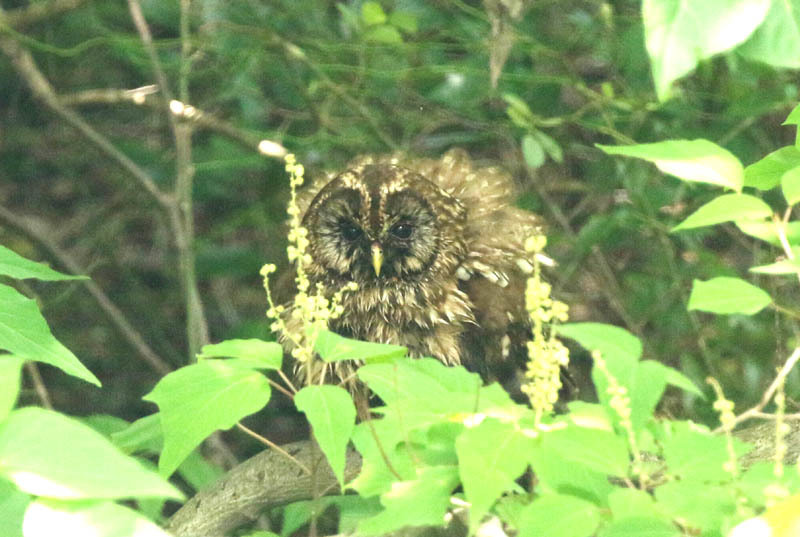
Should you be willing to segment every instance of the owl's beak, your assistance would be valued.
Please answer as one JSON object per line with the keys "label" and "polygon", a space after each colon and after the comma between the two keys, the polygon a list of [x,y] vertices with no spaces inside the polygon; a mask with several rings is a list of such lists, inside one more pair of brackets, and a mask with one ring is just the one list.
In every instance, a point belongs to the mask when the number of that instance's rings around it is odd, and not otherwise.
{"label": "owl's beak", "polygon": [[371,248],[372,256],[372,262],[375,272],[377,278],[378,276],[379,278],[383,262],[383,252],[381,246],[377,243],[373,243]]}

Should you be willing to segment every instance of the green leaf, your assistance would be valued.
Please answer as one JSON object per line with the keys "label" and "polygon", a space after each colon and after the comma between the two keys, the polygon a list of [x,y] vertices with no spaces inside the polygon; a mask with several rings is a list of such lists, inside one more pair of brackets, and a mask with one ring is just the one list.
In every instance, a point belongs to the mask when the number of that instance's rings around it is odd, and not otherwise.
{"label": "green leaf", "polygon": [[389,23],[393,26],[408,34],[415,34],[418,29],[418,21],[416,16],[412,13],[401,11],[395,11],[389,15]]}
{"label": "green leaf", "polygon": [[526,436],[512,424],[499,422],[493,419],[485,419],[477,426],[463,430],[456,440],[456,450],[458,457],[459,471],[466,499],[471,505],[469,516],[470,534],[475,530],[483,517],[503,493],[514,488],[516,479],[523,473],[528,465],[529,452],[534,448],[535,442],[532,438]]}
{"label": "green leaf", "polygon": [[[662,440],[663,455],[670,473],[686,481],[705,482],[725,482],[732,479],[731,474],[725,471],[723,467],[728,458],[726,437],[714,435],[697,425],[687,422],[673,422],[666,428],[667,434]],[[740,457],[752,448],[741,441],[734,438],[733,443],[735,454]]]}
{"label": "green leaf", "polygon": [[366,362],[375,362],[386,361],[406,357],[407,349],[401,346],[381,343],[367,342],[346,338],[328,330],[324,330],[319,333],[315,342],[314,351],[325,361],[329,362],[345,360],[362,360]]}
{"label": "green leaf", "polygon": [[[740,220],[735,222],[735,225],[744,233],[779,247],[781,246],[781,242],[776,230],[775,224],[771,221],[764,221]],[[790,244],[800,244],[800,222],[788,222],[785,228],[785,233]]]}
{"label": "green leaf", "polygon": [[100,387],[100,381],[78,360],[76,356],[53,337],[45,320],[42,316],[35,301],[27,298],[10,286],[0,284],[0,348],[8,351],[20,358],[47,363],[59,368],[66,373],[96,385]]}
{"label": "green leaf", "polygon": [[163,446],[163,438],[160,414],[156,413],[136,420],[123,430],[111,434],[111,439],[112,443],[124,452],[129,454],[141,452],[150,453],[156,453],[160,452]]}
{"label": "green leaf", "polygon": [[766,16],[770,6],[770,0],[704,0],[700,2],[685,2],[681,0],[644,0],[642,4],[642,15],[644,26],[646,47],[651,60],[653,77],[658,98],[662,101],[668,99],[672,82],[693,70],[699,62],[721,52],[729,50],[745,41],[762,22]]}
{"label": "green leaf", "polygon": [[657,510],[652,496],[646,492],[638,489],[630,488],[617,488],[608,496],[609,505],[614,519],[618,520],[626,518],[639,517],[653,517],[657,516]]}
{"label": "green leaf", "polygon": [[799,166],[800,166],[800,150],[795,146],[786,146],[775,151],[769,154],[760,160],[746,167],[744,171],[745,175],[744,182],[744,186],[753,187],[762,190],[769,190],[780,184],[782,176],[788,171]]}
{"label": "green leaf", "polygon": [[375,26],[372,26],[364,32],[364,40],[368,42],[387,44],[389,45],[402,43],[402,37],[398,30],[394,26],[386,25],[379,25]]}
{"label": "green leaf", "polygon": [[763,290],[739,278],[725,277],[719,277],[706,281],[694,280],[692,289],[687,308],[691,310],[698,310],[721,314],[739,314],[753,315],[772,303],[771,297]]}
{"label": "green leaf", "polygon": [[705,394],[696,386],[694,382],[678,370],[660,363],[661,362],[648,362],[663,371],[664,378],[669,385],[677,387],[685,391],[693,394],[701,398],[705,398]]}
{"label": "green leaf", "polygon": [[[387,416],[380,420],[359,423],[352,436],[353,444],[362,456],[362,468],[357,478],[348,484],[348,488],[354,489],[363,497],[372,497],[388,491],[396,480],[395,472],[408,481],[415,476],[415,463],[412,459],[407,449],[399,448],[398,444],[406,439],[405,432],[398,418],[393,416]],[[386,460],[391,464],[391,471],[388,466]]]}
{"label": "green leaf", "polygon": [[749,270],[750,272],[763,274],[778,275],[783,275],[796,274],[800,272],[800,263],[796,260],[784,259],[770,264],[752,267]]}
{"label": "green leaf", "polygon": [[574,463],[586,467],[603,474],[615,476],[627,476],[629,467],[629,456],[627,442],[612,431],[574,426],[570,426],[565,428],[549,432],[543,436],[542,442],[545,447],[555,451],[570,464]]}
{"label": "green leaf", "polygon": [[314,385],[303,388],[295,395],[294,400],[296,407],[305,414],[312,428],[314,437],[327,458],[330,465],[340,484],[344,487],[344,472],[346,448],[355,427],[356,410],[350,394],[344,389],[338,386],[328,385]]}
{"label": "green leaf", "polygon": [[609,154],[626,156],[643,159],[653,163],[663,172],[674,176],[685,181],[706,183],[726,187],[737,192],[741,191],[744,179],[743,167],[738,159],[725,149],[705,139],[694,140],[673,140],[655,143],[623,146],[596,146]]}
{"label": "green leaf", "polygon": [[594,534],[601,520],[600,511],[597,506],[583,499],[571,495],[559,494],[546,494],[537,498],[521,512],[519,526],[519,537],[588,537]]}
{"label": "green leaf", "polygon": [[773,210],[763,201],[756,197],[744,194],[723,194],[702,206],[682,222],[671,230],[673,232],[681,230],[714,225],[719,223],[737,220],[754,220],[771,216]]}
{"label": "green leaf", "polygon": [[[787,118],[782,125],[800,125],[800,105],[796,105],[787,117]],[[797,0],[792,0],[795,1]]]}
{"label": "green leaf", "polygon": [[21,372],[24,360],[13,355],[0,355],[0,423],[6,418],[15,404],[20,390]]}
{"label": "green leaf", "polygon": [[781,178],[781,186],[784,197],[790,206],[796,204],[800,199],[800,165],[785,172]]}
{"label": "green leaf", "polygon": [[268,342],[257,339],[233,339],[214,344],[204,345],[198,355],[198,359],[217,358],[235,358],[253,361],[255,368],[280,369],[282,361],[283,353],[281,345],[275,342]]}
{"label": "green leaf", "polygon": [[669,482],[655,489],[656,500],[662,511],[673,519],[685,521],[686,525],[695,529],[696,534],[712,535],[719,530],[726,520],[736,515],[737,508],[730,485],[724,486],[700,483],[694,480]]}
{"label": "green leaf", "polygon": [[585,465],[566,460],[555,446],[549,446],[543,443],[541,447],[532,452],[530,458],[533,471],[538,481],[537,492],[542,493],[561,493],[579,496],[598,505],[605,505],[608,495],[615,488],[609,481],[607,474],[593,470]]}
{"label": "green leaf", "polygon": [[84,276],[78,276],[63,274],[52,269],[47,265],[29,260],[19,255],[13,251],[1,245],[0,246],[0,275],[5,275],[17,279],[22,279],[35,278],[41,280],[53,281],[70,280],[86,280],[90,278]]}
{"label": "green leaf", "polygon": [[395,482],[389,491],[381,496],[381,503],[386,509],[374,517],[362,521],[358,526],[357,535],[381,535],[407,526],[444,526],[444,518],[450,507],[450,498],[454,489],[458,483],[458,472],[455,466],[435,466],[420,468],[414,480]]}
{"label": "green leaf", "polygon": [[606,357],[613,355],[623,357],[632,362],[638,361],[642,354],[642,344],[638,339],[625,329],[611,325],[599,323],[568,323],[557,327],[557,335],[573,339],[586,349],[590,351],[597,350]]}
{"label": "green leaf", "polygon": [[660,517],[644,517],[640,516],[611,521],[609,525],[605,527],[598,533],[598,537],[680,537],[684,534],[670,522],[664,520]]}
{"label": "green leaf", "polygon": [[536,137],[530,134],[526,134],[522,140],[522,151],[526,164],[531,168],[536,169],[543,165],[545,161],[545,153],[544,149]]}
{"label": "green leaf", "polygon": [[164,449],[159,459],[159,472],[165,476],[171,475],[179,465],[205,438],[218,429],[228,429],[244,417],[262,409],[270,399],[271,391],[267,378],[260,373],[251,369],[249,361],[227,360],[205,360],[196,364],[184,367],[165,376],[144,399],[156,403],[159,407],[164,440]]}
{"label": "green leaf", "polygon": [[36,496],[64,499],[106,499],[152,497],[181,499],[183,494],[152,471],[145,468],[134,459],[123,454],[104,437],[86,425],[55,412],[33,407],[13,411],[5,423],[0,426],[0,472],[14,482],[20,490]]}
{"label": "green leaf", "polygon": [[379,2],[373,1],[368,1],[361,5],[361,16],[364,23],[367,26],[383,24],[387,22],[387,16]]}
{"label": "green leaf", "polygon": [[750,39],[737,49],[740,54],[752,60],[764,62],[775,67],[795,69],[800,67],[800,0],[781,0],[771,2],[772,6],[763,23],[759,26]]}
{"label": "green leaf", "polygon": [[51,537],[55,534],[66,536],[153,537],[171,537],[168,533],[142,515],[127,507],[110,502],[69,502],[40,499],[30,504],[25,515],[24,525],[25,537]]}
{"label": "green leaf", "polygon": [[22,528],[23,521],[26,509],[31,500],[29,496],[21,492],[10,482],[0,476],[0,535],[8,537],[23,537]]}
{"label": "green leaf", "polygon": [[541,145],[552,160],[558,163],[563,163],[563,150],[557,141],[543,132],[538,130],[533,133]]}

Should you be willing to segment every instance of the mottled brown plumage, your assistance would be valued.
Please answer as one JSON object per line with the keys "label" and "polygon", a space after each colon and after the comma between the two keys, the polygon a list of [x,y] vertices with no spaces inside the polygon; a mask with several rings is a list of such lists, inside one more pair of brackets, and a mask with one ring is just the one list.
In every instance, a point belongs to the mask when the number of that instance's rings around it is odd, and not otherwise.
{"label": "mottled brown plumage", "polygon": [[408,347],[412,356],[432,356],[449,365],[463,364],[484,374],[496,370],[510,353],[520,354],[526,336],[526,315],[524,311],[524,281],[531,264],[522,244],[540,228],[536,215],[513,207],[513,180],[498,168],[476,168],[463,150],[451,150],[439,159],[410,159],[396,156],[356,158],[343,173],[329,175],[313,183],[298,199],[304,226],[308,229],[312,262],[307,269],[312,285],[321,281],[329,290],[337,290],[350,281],[357,281],[360,289],[343,295],[344,314],[331,323],[331,329],[343,335],[365,340],[398,344]]}

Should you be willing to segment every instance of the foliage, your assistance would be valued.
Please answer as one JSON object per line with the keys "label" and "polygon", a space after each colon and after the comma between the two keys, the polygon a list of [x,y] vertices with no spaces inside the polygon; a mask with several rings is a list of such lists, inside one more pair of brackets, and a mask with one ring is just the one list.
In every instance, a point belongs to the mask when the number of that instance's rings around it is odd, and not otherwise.
{"label": "foliage", "polygon": [[[470,529],[506,527],[525,535],[723,535],[745,518],[788,533],[796,519],[800,478],[781,463],[787,395],[798,388],[795,345],[796,292],[787,293],[784,277],[800,278],[800,223],[791,218],[800,196],[800,138],[777,128],[800,95],[792,70],[800,67],[799,0],[644,0],[488,1],[483,2],[367,1],[187,2],[26,2],[11,0],[0,13],[0,94],[1,121],[10,134],[0,143],[0,242],[0,274],[13,280],[0,286],[0,397],[0,535],[34,537],[54,534],[163,535],[164,502],[184,495],[162,478],[176,471],[187,490],[199,490],[222,473],[195,449],[214,431],[240,424],[283,390],[293,398],[288,406],[304,414],[343,488],[355,493],[293,504],[283,510],[283,536],[295,532],[329,505],[339,509],[339,530],[378,535],[403,526],[436,525],[461,517]],[[364,362],[357,377],[382,399],[381,419],[355,424],[354,403],[342,387],[310,385],[295,391],[283,384],[282,353],[260,318],[263,301],[255,275],[259,266],[282,250],[285,188],[280,165],[264,157],[279,156],[290,146],[311,169],[336,168],[356,153],[399,150],[435,154],[457,144],[479,158],[501,160],[520,180],[522,205],[553,221],[547,241],[559,268],[543,277],[579,320],[541,333],[541,341],[558,351],[556,333],[583,346],[599,402],[573,401],[559,417],[514,403],[497,385],[483,386],[476,375],[426,359],[409,361],[401,347],[351,341],[321,329],[301,345],[308,363]],[[732,428],[768,403],[774,406],[776,463],[741,468],[737,460],[749,447],[733,439]],[[363,470],[354,481],[344,482],[344,449],[350,443],[364,456]],[[722,425],[717,433],[686,420],[655,418],[659,402],[679,415]],[[605,157],[596,150],[648,161],[681,182],[658,180],[648,164]],[[127,22],[139,7],[153,39],[139,39]],[[105,413],[82,419],[30,404],[49,404],[45,385],[56,397],[56,406],[74,414]],[[83,277],[70,276],[26,259],[45,256]],[[335,305],[305,300],[297,307],[335,314]],[[736,416],[732,408],[754,405],[767,385],[764,403]],[[800,124],[800,106],[784,124]],[[709,374],[719,379],[709,387],[697,386]],[[773,363],[785,364],[774,381]]]}

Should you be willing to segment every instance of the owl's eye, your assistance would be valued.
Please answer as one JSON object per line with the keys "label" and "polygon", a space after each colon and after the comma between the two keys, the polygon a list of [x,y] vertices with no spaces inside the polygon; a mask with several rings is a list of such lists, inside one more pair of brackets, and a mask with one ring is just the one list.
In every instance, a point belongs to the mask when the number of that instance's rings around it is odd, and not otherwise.
{"label": "owl's eye", "polygon": [[406,223],[398,223],[391,227],[390,232],[394,236],[400,239],[408,239],[412,235],[413,229],[413,225]]}
{"label": "owl's eye", "polygon": [[353,223],[348,222],[343,224],[342,223],[341,232],[345,240],[349,241],[353,241],[359,238],[362,234],[361,228]]}

